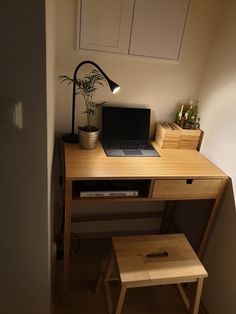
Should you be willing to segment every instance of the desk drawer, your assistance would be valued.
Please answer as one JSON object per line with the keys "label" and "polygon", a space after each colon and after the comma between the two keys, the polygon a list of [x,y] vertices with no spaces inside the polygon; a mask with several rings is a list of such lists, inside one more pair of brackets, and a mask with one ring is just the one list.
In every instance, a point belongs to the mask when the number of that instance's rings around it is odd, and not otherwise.
{"label": "desk drawer", "polygon": [[152,197],[156,199],[165,200],[200,199],[216,199],[220,188],[222,183],[222,179],[201,180],[201,179],[192,180],[192,179],[185,180],[179,179],[181,180],[155,180],[154,185]]}

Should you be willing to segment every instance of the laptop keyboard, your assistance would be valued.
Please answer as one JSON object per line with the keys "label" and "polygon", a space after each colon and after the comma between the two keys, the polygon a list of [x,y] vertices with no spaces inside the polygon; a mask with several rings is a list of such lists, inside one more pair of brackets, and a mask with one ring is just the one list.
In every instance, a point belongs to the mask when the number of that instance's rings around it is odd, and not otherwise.
{"label": "laptop keyboard", "polygon": [[110,142],[112,143],[105,143],[104,146],[107,149],[118,149],[127,150],[125,149],[132,150],[137,150],[135,149],[144,150],[148,150],[153,149],[153,146],[150,144],[146,144],[128,143],[114,143]]}

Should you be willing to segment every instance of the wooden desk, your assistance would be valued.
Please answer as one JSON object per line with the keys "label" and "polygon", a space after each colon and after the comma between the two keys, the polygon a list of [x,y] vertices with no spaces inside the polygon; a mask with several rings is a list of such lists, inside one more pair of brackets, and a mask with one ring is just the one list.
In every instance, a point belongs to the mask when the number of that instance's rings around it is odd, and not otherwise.
{"label": "wooden desk", "polygon": [[[71,215],[72,199],[82,200],[77,194],[72,193],[73,188],[76,184],[90,180],[132,180],[132,182],[141,182],[140,189],[140,196],[131,198],[125,198],[125,200],[135,201],[139,200],[152,201],[168,200],[213,199],[214,201],[207,225],[203,233],[198,253],[198,257],[202,257],[208,237],[213,226],[217,210],[228,178],[227,175],[196,150],[191,150],[160,149],[155,142],[154,144],[161,157],[146,157],[142,158],[138,157],[106,157],[106,156],[100,144],[95,150],[81,150],[77,144],[64,144],[65,171],[65,206],[64,229],[64,255],[63,278],[63,288],[62,297],[65,302],[67,289],[69,268],[70,250]],[[143,181],[146,186],[142,189]],[[123,201],[120,197],[118,201]]]}

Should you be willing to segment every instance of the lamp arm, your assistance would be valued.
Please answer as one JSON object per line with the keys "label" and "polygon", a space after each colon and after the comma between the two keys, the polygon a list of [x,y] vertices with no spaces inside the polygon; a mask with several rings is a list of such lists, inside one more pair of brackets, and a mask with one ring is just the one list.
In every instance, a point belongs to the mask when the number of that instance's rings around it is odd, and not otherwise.
{"label": "lamp arm", "polygon": [[111,89],[111,83],[114,83],[104,72],[96,63],[92,61],[86,60],[77,65],[77,66],[75,69],[73,76],[73,91],[72,108],[72,128],[71,133],[74,134],[75,134],[74,130],[75,118],[75,107],[76,89],[76,81],[77,73],[80,67],[87,63],[90,64],[91,64],[97,68],[101,73],[107,81]]}

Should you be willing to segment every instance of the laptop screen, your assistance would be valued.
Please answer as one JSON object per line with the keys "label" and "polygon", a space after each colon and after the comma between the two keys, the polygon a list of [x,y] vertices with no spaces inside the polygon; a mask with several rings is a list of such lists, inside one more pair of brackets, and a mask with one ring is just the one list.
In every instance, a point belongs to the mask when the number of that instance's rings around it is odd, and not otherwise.
{"label": "laptop screen", "polygon": [[102,141],[138,141],[149,142],[150,120],[150,109],[144,108],[136,108],[120,107],[102,106]]}

